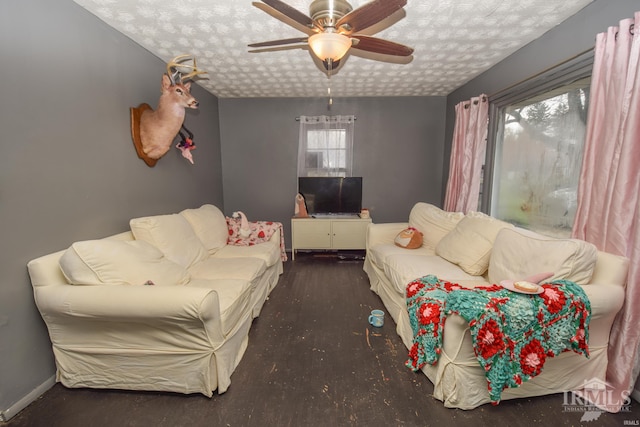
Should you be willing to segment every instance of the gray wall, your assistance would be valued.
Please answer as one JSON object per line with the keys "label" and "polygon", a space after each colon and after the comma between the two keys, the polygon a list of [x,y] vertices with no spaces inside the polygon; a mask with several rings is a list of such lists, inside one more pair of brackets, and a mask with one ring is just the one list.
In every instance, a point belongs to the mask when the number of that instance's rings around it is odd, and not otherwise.
{"label": "gray wall", "polygon": [[186,124],[194,133],[197,149],[194,154],[196,164],[192,167],[174,148],[151,169],[137,157],[130,135],[129,107],[145,102],[155,107],[160,93],[160,81],[165,66],[163,62],[109,27],[71,1],[26,0],[0,3],[0,127],[1,131],[0,183],[0,411],[4,412],[55,374],[54,363],[47,331],[35,305],[26,267],[28,261],[41,255],[68,247],[73,241],[96,238],[127,230],[129,219],[136,216],[174,212],[208,202],[221,205],[223,201],[217,98],[195,85],[193,92],[201,103],[200,111],[187,113]]}
{"label": "gray wall", "polygon": [[[455,104],[483,93],[490,96],[571,58],[594,47],[596,34],[606,31],[609,26],[617,26],[621,19],[632,18],[635,12],[640,10],[640,0],[596,0],[562,23],[508,57],[501,62],[453,92],[447,98],[446,121],[447,125],[445,138],[446,146],[445,157],[449,159],[455,121]],[[444,170],[448,175],[448,163]],[[446,186],[446,177],[442,184]]]}
{"label": "gray wall", "polygon": [[294,199],[297,189],[297,158],[299,123],[294,119],[301,115],[356,115],[355,126],[353,176],[363,176],[363,206],[369,208],[374,222],[406,221],[410,209],[417,200],[440,204],[443,156],[445,97],[364,98],[334,98],[331,110],[327,110],[327,99],[223,99],[219,100],[222,145],[224,193],[224,205],[229,216],[235,209],[245,212],[250,220],[272,220],[284,223],[286,244],[290,249],[290,219],[294,211]]}

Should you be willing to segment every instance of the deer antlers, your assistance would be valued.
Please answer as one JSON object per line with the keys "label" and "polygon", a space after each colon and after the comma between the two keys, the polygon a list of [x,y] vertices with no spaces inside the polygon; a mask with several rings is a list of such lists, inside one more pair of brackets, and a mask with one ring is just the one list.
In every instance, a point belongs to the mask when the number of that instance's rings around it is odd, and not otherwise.
{"label": "deer antlers", "polygon": [[[194,55],[185,54],[177,56],[167,63],[167,74],[171,81],[172,85],[181,84],[187,79],[191,79],[195,76],[201,74],[205,74],[208,72],[197,69],[196,60]],[[192,65],[182,63],[189,60],[192,61]]]}

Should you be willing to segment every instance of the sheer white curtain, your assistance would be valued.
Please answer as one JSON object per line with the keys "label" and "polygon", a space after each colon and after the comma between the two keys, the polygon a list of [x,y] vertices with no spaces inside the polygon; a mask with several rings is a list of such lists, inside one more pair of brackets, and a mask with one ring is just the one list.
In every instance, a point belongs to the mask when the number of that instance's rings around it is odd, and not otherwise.
{"label": "sheer white curtain", "polygon": [[445,210],[455,212],[466,212],[478,210],[478,203],[481,178],[481,170],[485,158],[488,127],[488,103],[486,95],[482,94],[478,97],[471,98],[471,100],[458,103],[455,108],[456,116],[450,161],[450,167],[444,206]]}
{"label": "sheer white curtain", "polygon": [[324,116],[300,116],[299,146],[298,155],[298,177],[315,176],[338,176],[347,177],[352,176],[352,160],[354,125],[355,117],[351,115]]}
{"label": "sheer white curtain", "polygon": [[640,37],[638,33],[640,25],[640,12],[635,12],[635,19],[620,20],[619,27],[610,27],[607,32],[598,34],[596,40],[587,133],[584,156],[578,191],[578,205],[572,236],[591,242],[600,250],[628,257],[631,261],[625,291],[625,301],[612,326],[608,355],[607,383],[613,388],[613,401],[607,410],[618,411],[631,390],[640,369],[638,347],[640,340],[640,234]]}

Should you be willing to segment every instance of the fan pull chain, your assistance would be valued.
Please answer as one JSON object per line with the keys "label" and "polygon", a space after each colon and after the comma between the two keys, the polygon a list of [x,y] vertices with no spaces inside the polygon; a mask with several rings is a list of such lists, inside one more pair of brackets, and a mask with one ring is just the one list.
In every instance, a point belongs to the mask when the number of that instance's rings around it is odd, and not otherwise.
{"label": "fan pull chain", "polygon": [[333,101],[331,93],[331,78],[332,72],[333,62],[330,58],[328,61],[328,93],[327,91],[328,97],[328,110],[330,110],[333,103]]}

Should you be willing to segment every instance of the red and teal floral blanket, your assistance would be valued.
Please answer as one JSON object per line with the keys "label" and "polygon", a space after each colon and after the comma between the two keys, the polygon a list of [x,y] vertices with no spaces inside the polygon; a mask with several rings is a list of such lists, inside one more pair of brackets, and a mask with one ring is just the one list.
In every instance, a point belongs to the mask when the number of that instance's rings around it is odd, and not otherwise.
{"label": "red and teal floral blanket", "polygon": [[503,389],[518,386],[540,373],[547,359],[566,351],[573,351],[588,357],[588,329],[591,313],[590,302],[580,286],[571,281],[560,280],[541,285],[545,291],[538,295],[515,293],[498,285],[470,288],[440,280],[435,276],[429,274],[408,284],[406,290],[407,305],[414,336],[406,366],[416,371],[427,364],[436,365],[441,352],[444,326],[447,315],[455,313],[464,318],[469,323],[475,354],[480,365],[485,370],[491,402],[498,405]]}

